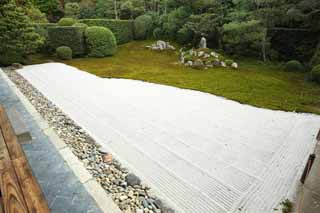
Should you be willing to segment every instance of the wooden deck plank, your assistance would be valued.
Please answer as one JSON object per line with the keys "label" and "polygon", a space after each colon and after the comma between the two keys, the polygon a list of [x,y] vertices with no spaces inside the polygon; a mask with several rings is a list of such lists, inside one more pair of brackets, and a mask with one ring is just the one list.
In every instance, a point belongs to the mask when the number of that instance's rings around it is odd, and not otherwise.
{"label": "wooden deck plank", "polygon": [[29,212],[21,189],[17,179],[15,171],[11,162],[9,161],[2,161],[2,165],[3,165],[0,176],[0,187],[2,195],[4,207],[4,211],[7,213],[25,213]]}
{"label": "wooden deck plank", "polygon": [[11,160],[17,159],[18,158],[24,156],[23,150],[22,149],[17,140],[17,138],[14,133],[14,131],[11,125],[7,115],[3,107],[0,106],[0,125],[2,133],[8,149],[10,156]]}
{"label": "wooden deck plank", "polygon": [[[46,213],[50,212],[47,202],[36,179],[33,175],[32,171],[20,144],[19,144],[4,108],[0,106],[0,189],[1,189],[4,211],[9,213],[13,212],[18,213],[22,212],[39,213]],[[1,207],[0,212],[1,213]]]}
{"label": "wooden deck plank", "polygon": [[[1,129],[0,130],[0,161],[9,161],[10,159],[9,153],[8,152],[7,147],[2,134]],[[2,169],[0,166],[0,170]]]}
{"label": "wooden deck plank", "polygon": [[21,157],[12,161],[19,181],[22,191],[28,207],[29,211],[29,212],[36,213],[46,213],[50,212],[46,199],[45,199],[40,187],[38,183],[32,173],[32,171],[25,157]]}

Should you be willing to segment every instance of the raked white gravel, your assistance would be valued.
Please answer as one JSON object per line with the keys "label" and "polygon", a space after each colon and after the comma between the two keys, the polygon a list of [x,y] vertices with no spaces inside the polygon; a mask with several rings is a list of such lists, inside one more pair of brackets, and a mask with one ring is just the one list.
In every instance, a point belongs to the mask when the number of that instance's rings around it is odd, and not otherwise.
{"label": "raked white gravel", "polygon": [[49,63],[40,65],[26,66],[18,72],[70,117],[87,131],[99,143],[111,151],[125,165],[140,177],[179,212],[209,213],[236,212],[240,209],[245,212],[272,212],[282,200],[293,197],[307,157],[312,152],[316,141],[315,136],[320,127],[320,116],[268,110],[245,105],[206,93],[131,80],[111,79],[103,79],[69,66],[57,63]]}

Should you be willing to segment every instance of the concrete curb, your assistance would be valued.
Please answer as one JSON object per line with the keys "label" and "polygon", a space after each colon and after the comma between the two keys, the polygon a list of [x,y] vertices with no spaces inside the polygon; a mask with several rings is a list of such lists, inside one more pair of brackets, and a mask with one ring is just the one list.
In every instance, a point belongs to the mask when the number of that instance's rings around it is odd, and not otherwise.
{"label": "concrete curb", "polygon": [[104,189],[101,186],[95,179],[86,169],[83,164],[72,152],[69,148],[59,137],[49,125],[41,116],[36,110],[33,106],[28,100],[20,91],[16,86],[7,76],[0,68],[0,74],[10,87],[17,96],[26,109],[31,115],[39,126],[42,131],[46,134],[52,143],[56,148],[67,164],[80,181],[84,186],[88,192],[96,202],[98,206],[103,212],[114,213],[120,213],[121,211],[118,207],[113,201],[110,195],[106,193]]}

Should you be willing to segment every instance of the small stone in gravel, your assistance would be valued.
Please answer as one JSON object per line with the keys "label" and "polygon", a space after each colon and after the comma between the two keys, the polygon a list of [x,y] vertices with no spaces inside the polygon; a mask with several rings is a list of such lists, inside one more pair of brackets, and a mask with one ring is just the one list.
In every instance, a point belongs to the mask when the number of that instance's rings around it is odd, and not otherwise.
{"label": "small stone in gravel", "polygon": [[110,164],[112,161],[112,155],[109,153],[105,154],[103,156],[103,162],[106,163]]}
{"label": "small stone in gravel", "polygon": [[131,173],[127,175],[125,179],[129,186],[133,186],[138,185],[142,182],[141,181],[137,176],[132,173]]}
{"label": "small stone in gravel", "polygon": [[136,209],[136,213],[143,213],[143,210],[139,209]]}
{"label": "small stone in gravel", "polygon": [[119,199],[121,200],[119,201],[123,201],[129,198],[125,195],[121,196],[120,197]]}
{"label": "small stone in gravel", "polygon": [[100,146],[99,151],[101,154],[108,154],[108,152],[105,148],[101,147]]}

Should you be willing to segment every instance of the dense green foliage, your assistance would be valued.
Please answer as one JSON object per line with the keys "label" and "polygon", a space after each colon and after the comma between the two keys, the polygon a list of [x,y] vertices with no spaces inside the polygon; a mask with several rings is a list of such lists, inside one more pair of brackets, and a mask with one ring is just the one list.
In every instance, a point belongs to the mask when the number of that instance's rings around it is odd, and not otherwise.
{"label": "dense green foliage", "polygon": [[8,1],[8,3],[0,3],[0,65],[7,65],[11,64],[15,62],[23,62],[26,55],[32,53],[44,42],[40,35],[36,32],[34,27],[30,19],[26,14],[26,12],[23,7],[19,7],[12,1]]}
{"label": "dense green foliage", "polygon": [[256,20],[251,20],[244,22],[232,22],[224,25],[223,28],[224,33],[223,40],[224,45],[225,49],[228,53],[249,56],[256,56],[260,54],[262,46],[261,45],[263,37],[263,33],[262,26],[260,22]]}
{"label": "dense green foliage", "polygon": [[113,32],[116,38],[118,44],[121,44],[126,43],[132,40],[133,40],[134,36],[133,21],[125,20],[121,20],[103,19],[83,19],[79,21],[86,24],[89,26],[100,26],[108,28]]}
{"label": "dense green foliage", "polygon": [[150,36],[153,30],[153,21],[151,16],[147,15],[143,15],[138,17],[137,17],[134,22],[134,28],[135,38],[138,39],[145,39],[149,36]]}
{"label": "dense green foliage", "polygon": [[76,19],[79,18],[80,14],[80,9],[81,9],[79,4],[77,3],[68,3],[66,4],[65,5],[65,17],[72,18]]}
{"label": "dense green foliage", "polygon": [[57,16],[59,17],[61,13],[58,8],[62,6],[60,5],[58,0],[32,0],[32,1],[36,7],[40,9],[41,12],[45,13],[50,21],[56,21],[57,19],[56,15]]}
{"label": "dense green foliage", "polygon": [[290,60],[292,61],[288,61],[285,66],[285,70],[289,72],[303,71],[304,70],[303,66],[300,62],[295,60]]}
{"label": "dense green foliage", "polygon": [[57,48],[61,46],[67,46],[71,48],[74,56],[85,55],[85,49],[84,30],[86,30],[82,27],[66,26],[61,26],[57,27],[49,27],[48,29],[48,33],[49,37],[48,40],[48,44],[51,50],[55,50]]}
{"label": "dense green foliage", "polygon": [[62,47],[58,47],[56,50],[56,54],[58,58],[64,60],[68,60],[72,59],[72,49],[70,47],[64,46],[60,46]]}
{"label": "dense green foliage", "polygon": [[86,41],[88,46],[89,52],[89,56],[96,57],[103,57],[112,55],[115,53],[117,44],[116,45],[116,40],[114,34],[107,28],[98,26],[94,26],[92,27],[88,27],[85,32]]}
{"label": "dense green foliage", "polygon": [[48,23],[48,21],[45,13],[42,13],[38,8],[32,7],[28,7],[30,8],[26,8],[26,13],[29,18],[30,18],[32,22],[39,23]]}
{"label": "dense green foliage", "polygon": [[320,83],[320,65],[318,65],[314,67],[311,72],[311,79],[319,83]]}
{"label": "dense green foliage", "polygon": [[[137,40],[152,37],[159,39],[174,40],[181,44],[197,46],[202,35],[207,38],[208,46],[211,48],[224,50],[228,53],[243,56],[249,56],[265,60],[297,60],[314,65],[314,59],[318,58],[315,48],[320,45],[320,1],[316,0],[192,0],[102,0],[31,0],[18,2],[33,2],[35,7],[46,13],[49,21],[56,21],[63,17],[68,17],[86,19],[108,19],[108,21],[97,21],[99,26],[104,26],[110,28],[116,36],[118,43],[121,44],[131,40],[132,33],[130,24],[117,21],[124,20],[135,20],[134,26]],[[37,9],[32,9],[29,13],[34,20],[38,17],[44,21],[43,16]],[[116,20],[111,23],[110,19]]]}
{"label": "dense green foliage", "polygon": [[71,26],[75,24],[76,23],[78,22],[74,19],[72,18],[63,18],[59,20],[58,25],[61,26]]}

